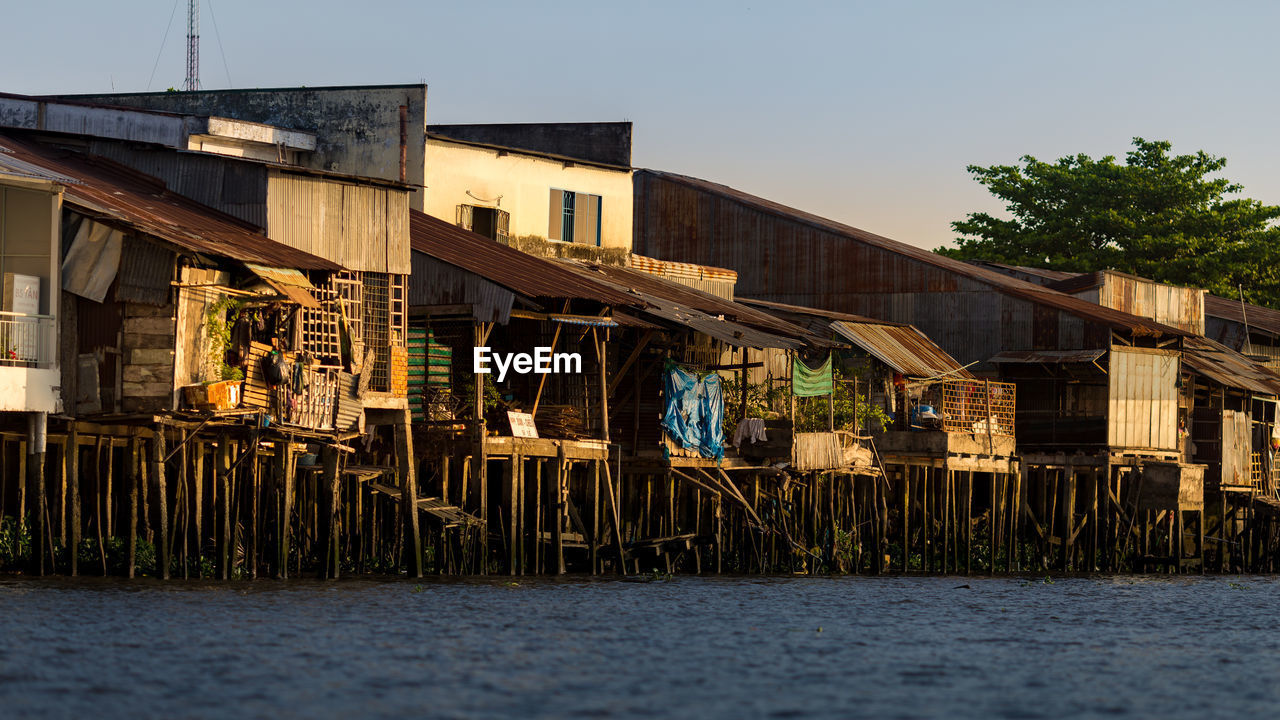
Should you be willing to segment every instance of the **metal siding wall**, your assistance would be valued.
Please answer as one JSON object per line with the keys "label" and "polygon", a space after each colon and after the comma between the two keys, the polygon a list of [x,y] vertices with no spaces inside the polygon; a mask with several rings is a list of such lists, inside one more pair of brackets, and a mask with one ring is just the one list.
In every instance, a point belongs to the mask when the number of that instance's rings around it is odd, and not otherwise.
{"label": "metal siding wall", "polygon": [[1177,392],[1176,387],[1179,362],[1178,354],[1174,352],[1161,352],[1113,347],[1110,354],[1109,387],[1108,445],[1119,448],[1147,448],[1163,450],[1177,450],[1176,434],[1177,422]]}
{"label": "metal siding wall", "polygon": [[1252,467],[1252,447],[1249,429],[1249,417],[1244,411],[1224,410],[1222,420],[1222,467],[1221,482],[1225,484],[1245,485],[1250,482]]}
{"label": "metal siding wall", "polygon": [[644,218],[636,224],[640,234],[635,240],[637,252],[659,258],[731,268],[739,272],[738,295],[765,298],[783,293],[796,295],[795,282],[803,283],[811,305],[846,310],[850,306],[841,302],[848,295],[850,271],[856,267],[860,293],[946,292],[962,289],[966,280],[928,264],[812,226],[768,213],[725,198],[652,176],[643,176],[637,187],[637,210]]}
{"label": "metal siding wall", "polygon": [[339,263],[351,270],[379,272],[406,273],[410,272],[407,192],[386,187],[349,184],[323,178],[272,172],[268,197],[269,235],[274,240]]}
{"label": "metal siding wall", "polygon": [[413,252],[412,257],[412,271],[409,278],[408,303],[410,307],[433,305],[467,304],[472,306],[474,317],[486,321],[494,321],[504,324],[508,321],[510,310],[514,302],[514,295],[510,290],[420,252]]}
{"label": "metal siding wall", "polygon": [[410,256],[409,205],[409,193],[387,189],[383,191],[386,199],[387,225],[387,272],[407,275],[411,270]]}
{"label": "metal siding wall", "polygon": [[[736,295],[853,313],[915,325],[963,364],[987,359],[1004,349],[1032,349],[1032,303],[999,294],[984,283],[897,252],[752,207],[740,201],[640,172],[635,185],[635,251],[656,258],[729,268],[738,271]],[[1056,310],[1045,316],[1045,337],[1056,348],[1080,348],[1109,335],[1106,328]]]}

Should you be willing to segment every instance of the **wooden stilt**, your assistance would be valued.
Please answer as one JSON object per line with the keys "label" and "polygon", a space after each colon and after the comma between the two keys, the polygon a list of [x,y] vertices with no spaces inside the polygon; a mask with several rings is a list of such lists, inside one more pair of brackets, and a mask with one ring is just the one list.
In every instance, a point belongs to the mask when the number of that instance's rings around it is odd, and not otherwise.
{"label": "wooden stilt", "polygon": [[403,416],[394,426],[398,472],[401,477],[401,504],[403,508],[404,520],[405,543],[408,553],[405,561],[409,572],[414,578],[421,578],[423,573],[422,546],[418,514],[417,465],[414,454],[411,427],[412,417],[409,410],[405,410]]}
{"label": "wooden stilt", "polygon": [[278,578],[285,579],[288,574],[288,563],[290,552],[290,538],[292,530],[293,501],[295,490],[296,465],[291,438],[287,437],[278,443],[278,454],[281,459],[281,476],[283,480],[278,536]]}
{"label": "wooden stilt", "polygon": [[192,506],[194,510],[194,531],[191,536],[193,541],[198,577],[203,577],[204,569],[204,542],[203,527],[204,505],[204,465],[205,443],[196,440],[192,448],[192,491],[193,495]]}
{"label": "wooden stilt", "polygon": [[33,511],[35,520],[32,530],[31,541],[34,564],[38,575],[42,576],[50,571],[52,534],[50,528],[45,487],[45,467],[47,428],[47,415],[42,412],[29,414],[28,448],[31,454],[28,464],[30,471],[30,486],[34,495]]}
{"label": "wooden stilt", "polygon": [[513,576],[517,574],[516,542],[517,524],[516,509],[517,487],[515,479],[517,471],[516,467],[518,458],[513,455],[508,463],[503,463],[501,491],[505,513],[503,520],[503,531],[506,548],[506,566],[508,576]]}
{"label": "wooden stilt", "polygon": [[557,479],[555,513],[555,522],[552,529],[555,548],[556,566],[556,574],[561,575],[566,572],[563,538],[563,530],[566,512],[566,504],[569,472],[566,464],[564,446],[560,445],[557,451]]}
{"label": "wooden stilt", "polygon": [[142,481],[140,475],[142,471],[141,446],[141,440],[136,437],[131,437],[129,443],[129,460],[128,465],[129,487],[129,517],[128,560],[127,574],[129,578],[135,577],[136,573],[137,539],[139,514],[139,488]]}
{"label": "wooden stilt", "polygon": [[159,425],[153,434],[152,453],[152,471],[156,484],[156,507],[158,514],[158,530],[160,545],[157,555],[157,562],[160,566],[160,574],[163,579],[169,579],[170,569],[169,520],[165,467],[166,445],[164,425]]}
{"label": "wooden stilt", "polygon": [[256,438],[250,438],[252,445],[248,452],[250,457],[247,461],[249,465],[249,515],[247,525],[248,534],[246,554],[247,573],[250,579],[256,579],[258,574],[259,550],[260,539],[259,508],[261,489],[261,471],[259,459],[259,445]]}
{"label": "wooden stilt", "polygon": [[620,491],[616,493],[610,467],[606,461],[604,468],[606,477],[605,481],[608,498],[611,508],[613,533],[618,560],[618,573],[626,575],[626,561],[627,557],[623,546],[621,534],[621,525],[618,498]]}
{"label": "wooden stilt", "polygon": [[231,441],[228,434],[224,433],[219,438],[215,471],[215,481],[221,504],[221,515],[219,549],[219,571],[222,580],[228,580],[232,577],[231,566],[234,556],[232,528],[231,497]]}
{"label": "wooden stilt", "polygon": [[340,574],[340,534],[338,453],[336,449],[326,447],[322,449],[321,458],[323,469],[322,485],[323,489],[323,500],[326,513],[324,550],[322,555],[324,559],[323,576],[332,579],[337,579]]}
{"label": "wooden stilt", "polygon": [[901,469],[902,500],[901,516],[900,520],[902,537],[902,550],[903,556],[902,569],[904,573],[910,572],[910,535],[909,531],[910,515],[911,466],[905,464]]}

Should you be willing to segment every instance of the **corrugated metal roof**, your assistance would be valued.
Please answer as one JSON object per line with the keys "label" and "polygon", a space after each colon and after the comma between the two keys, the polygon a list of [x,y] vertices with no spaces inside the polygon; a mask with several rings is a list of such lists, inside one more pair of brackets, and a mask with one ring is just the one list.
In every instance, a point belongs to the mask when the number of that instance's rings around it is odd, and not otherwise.
{"label": "corrugated metal roof", "polygon": [[1233,300],[1217,296],[1206,294],[1204,298],[1204,309],[1207,316],[1214,317],[1240,324],[1244,324],[1246,320],[1250,330],[1256,330],[1275,335],[1280,335],[1280,311],[1266,307],[1245,303],[1243,310],[1239,300]]}
{"label": "corrugated metal roof", "polygon": [[796,349],[803,347],[808,343],[795,338],[777,335],[746,326],[679,305],[661,297],[644,295],[650,306],[643,311],[646,315],[660,318],[709,336],[738,347]]}
{"label": "corrugated metal roof", "polygon": [[660,297],[677,305],[714,316],[720,316],[729,321],[751,326],[772,334],[793,337],[803,337],[808,334],[804,329],[755,308],[719,297],[639,270],[582,261],[562,261],[569,265],[574,266],[587,276],[610,284],[635,295]]}
{"label": "corrugated metal roof", "polygon": [[76,182],[74,178],[51,171],[36,164],[18,158],[11,152],[0,146],[0,174],[7,174],[22,177],[49,181],[64,184],[72,184]]}
{"label": "corrugated metal roof", "polygon": [[445,221],[415,210],[410,210],[410,240],[412,249],[472,273],[527,297],[545,297],[583,299],[610,305],[643,306],[641,302],[613,288],[591,280],[563,265],[516,250]]}
{"label": "corrugated metal roof", "polygon": [[1035,278],[1027,281],[1045,285],[1074,277],[1080,274],[1076,272],[1056,270],[1027,266],[1011,265],[989,261],[971,260],[969,263],[1021,279]]}
{"label": "corrugated metal roof", "polygon": [[1044,350],[1022,351],[1004,351],[991,358],[990,363],[1042,363],[1049,364],[1072,363],[1092,363],[1108,353],[1107,349],[1086,349],[1084,350]]}
{"label": "corrugated metal roof", "polygon": [[837,333],[895,370],[909,377],[926,378],[942,375],[959,378],[973,377],[972,373],[966,370],[953,358],[914,327],[870,322],[833,321],[831,326]]}
{"label": "corrugated metal roof", "polygon": [[758,307],[817,333],[836,333],[898,372],[911,377],[923,378],[946,374],[958,377],[974,376],[917,328],[907,324],[887,322],[852,314],[768,301],[746,299],[743,303]]}
{"label": "corrugated metal roof", "polygon": [[779,315],[791,322],[798,322],[805,317],[813,318],[826,322],[838,320],[859,323],[864,322],[892,326],[910,327],[908,324],[891,322],[854,314],[750,298],[737,298],[737,302],[761,308],[773,314]]}
{"label": "corrugated metal roof", "polygon": [[713,279],[731,282],[736,281],[738,275],[736,271],[728,269],[689,263],[657,259],[631,253],[628,257],[628,267],[664,277],[677,277],[689,279]]}
{"label": "corrugated metal roof", "polygon": [[720,196],[751,207],[759,211],[845,237],[946,271],[986,285],[998,292],[1033,303],[1050,307],[1087,320],[1141,336],[1188,336],[1187,332],[1143,318],[1102,306],[985,268],[937,254],[923,248],[910,245],[740,191],[724,185],[688,176],[646,169],[636,173],[646,173],[670,182],[682,184],[703,192]]}
{"label": "corrugated metal roof", "polygon": [[1227,387],[1242,389],[1265,395],[1280,396],[1280,376],[1262,364],[1257,363],[1221,344],[1209,339],[1196,337],[1184,341],[1183,363],[1191,370]]}
{"label": "corrugated metal roof", "polygon": [[527,297],[586,299],[619,308],[630,308],[632,314],[647,315],[683,326],[738,346],[785,348],[797,348],[807,344],[825,344],[822,340],[800,328],[748,307],[637,270],[572,261],[556,261],[527,254],[419,211],[410,211],[411,246],[415,251],[468,272]]}
{"label": "corrugated metal roof", "polygon": [[30,164],[65,179],[64,202],[107,223],[116,222],[189,251],[275,267],[315,270],[340,270],[340,265],[271,240],[250,225],[167,190],[162,182],[107,160],[50,148],[0,135],[0,156]]}

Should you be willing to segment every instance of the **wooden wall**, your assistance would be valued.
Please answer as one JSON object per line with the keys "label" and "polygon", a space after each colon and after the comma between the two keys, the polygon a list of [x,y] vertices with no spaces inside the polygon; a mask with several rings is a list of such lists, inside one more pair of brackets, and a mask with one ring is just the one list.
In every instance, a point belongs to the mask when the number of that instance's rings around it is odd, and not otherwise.
{"label": "wooden wall", "polygon": [[123,303],[122,340],[123,376],[121,408],[124,412],[152,412],[173,408],[175,308],[172,304],[161,307],[137,303]]}

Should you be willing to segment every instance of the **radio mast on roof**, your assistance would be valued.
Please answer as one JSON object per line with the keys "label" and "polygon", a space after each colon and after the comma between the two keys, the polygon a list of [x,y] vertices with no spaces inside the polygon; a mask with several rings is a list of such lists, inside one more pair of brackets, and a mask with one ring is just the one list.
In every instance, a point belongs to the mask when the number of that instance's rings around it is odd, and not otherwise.
{"label": "radio mast on roof", "polygon": [[186,68],[186,75],[184,90],[193,91],[200,89],[199,72],[199,0],[188,0],[188,22]]}

